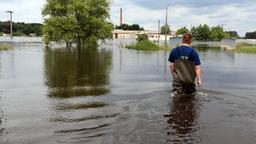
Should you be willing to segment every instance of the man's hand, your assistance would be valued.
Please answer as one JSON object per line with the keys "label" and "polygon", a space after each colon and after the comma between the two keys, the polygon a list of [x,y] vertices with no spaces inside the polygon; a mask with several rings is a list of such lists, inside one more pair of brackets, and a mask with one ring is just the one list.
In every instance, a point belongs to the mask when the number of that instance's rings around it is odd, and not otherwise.
{"label": "man's hand", "polygon": [[202,86],[201,74],[201,70],[199,65],[197,66],[196,67],[196,72],[197,82],[197,86],[200,87]]}
{"label": "man's hand", "polygon": [[202,81],[200,77],[197,81],[197,86],[200,87],[202,86]]}

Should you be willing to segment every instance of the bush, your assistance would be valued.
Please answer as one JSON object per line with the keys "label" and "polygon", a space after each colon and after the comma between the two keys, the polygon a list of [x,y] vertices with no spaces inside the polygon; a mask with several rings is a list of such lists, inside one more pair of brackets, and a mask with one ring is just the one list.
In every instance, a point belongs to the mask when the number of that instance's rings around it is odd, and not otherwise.
{"label": "bush", "polygon": [[148,40],[144,40],[144,41],[137,42],[137,44],[127,46],[125,47],[129,49],[142,50],[155,51],[160,50],[160,47],[156,44]]}
{"label": "bush", "polygon": [[147,40],[148,40],[148,36],[145,34],[139,34],[136,40],[137,42],[141,42]]}

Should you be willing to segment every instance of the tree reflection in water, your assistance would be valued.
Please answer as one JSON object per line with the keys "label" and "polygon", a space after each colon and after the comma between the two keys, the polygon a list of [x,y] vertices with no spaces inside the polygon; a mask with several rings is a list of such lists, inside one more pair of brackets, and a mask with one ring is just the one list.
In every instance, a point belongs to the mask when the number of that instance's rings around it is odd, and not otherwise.
{"label": "tree reflection in water", "polygon": [[164,116],[168,118],[167,123],[169,124],[170,128],[168,132],[167,131],[168,138],[168,142],[175,143],[196,143],[200,141],[200,138],[195,137],[199,131],[199,126],[197,122],[199,114],[199,110],[198,101],[195,95],[176,95],[171,99],[170,106],[170,113]]}
{"label": "tree reflection in water", "polygon": [[79,53],[76,49],[64,49],[58,48],[60,49],[46,49],[45,54],[45,58],[44,62],[45,64],[44,68],[45,74],[45,82],[49,89],[48,96],[53,97],[63,98],[67,98],[79,96],[85,96],[89,95],[94,96],[106,94],[109,90],[105,87],[109,82],[109,68],[111,64],[111,52],[104,49],[87,49]]}

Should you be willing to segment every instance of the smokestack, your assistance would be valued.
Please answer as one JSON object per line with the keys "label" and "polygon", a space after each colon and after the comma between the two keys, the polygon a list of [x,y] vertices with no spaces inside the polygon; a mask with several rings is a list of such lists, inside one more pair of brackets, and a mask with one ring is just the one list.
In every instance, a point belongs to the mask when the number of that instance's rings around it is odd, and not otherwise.
{"label": "smokestack", "polygon": [[123,23],[123,19],[122,8],[120,8],[120,27]]}

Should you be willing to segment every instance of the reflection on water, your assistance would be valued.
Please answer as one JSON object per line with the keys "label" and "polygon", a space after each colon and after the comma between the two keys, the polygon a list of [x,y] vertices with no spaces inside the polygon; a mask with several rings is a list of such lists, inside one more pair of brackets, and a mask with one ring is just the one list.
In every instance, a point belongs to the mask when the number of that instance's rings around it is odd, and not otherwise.
{"label": "reflection on water", "polygon": [[45,76],[46,84],[49,88],[49,96],[51,97],[68,98],[72,97],[92,95],[93,96],[102,95],[108,93],[108,89],[105,85],[109,84],[109,70],[111,63],[111,53],[102,49],[99,51],[95,49],[89,49],[80,53],[73,49],[47,49],[45,52]]}
{"label": "reflection on water", "polygon": [[[228,49],[218,46],[211,46],[204,44],[199,44],[192,47],[194,48],[200,53],[200,57],[204,59],[204,58],[209,59],[211,57],[212,57],[217,60],[221,60],[222,58],[225,62],[229,62],[234,63],[235,61],[235,55],[234,51],[226,50]],[[214,56],[216,57],[213,57]],[[204,63],[203,64],[204,66]]]}
{"label": "reflection on water", "polygon": [[219,52],[223,49],[221,47],[215,46],[209,47],[208,45],[202,44],[200,44],[192,47],[197,48],[195,49],[201,52],[206,52],[211,51],[215,52]]}
{"label": "reflection on water", "polygon": [[0,52],[0,144],[13,144],[56,144],[60,143],[77,144],[89,143],[94,144],[126,144],[191,143],[205,144],[226,143],[255,143],[256,139],[255,133],[256,105],[255,93],[256,79],[255,55],[235,53],[215,47],[202,47],[198,49],[202,64],[202,77],[204,81],[203,89],[199,89],[199,93],[194,97],[172,97],[170,103],[168,96],[171,84],[171,75],[169,71],[167,58],[169,52],[162,51],[152,52],[139,51],[120,48],[117,40],[103,45],[97,50],[88,50],[79,54],[73,49],[45,49],[42,44],[15,44],[12,50]]}
{"label": "reflection on water", "polygon": [[200,139],[196,138],[196,134],[197,134],[199,130],[199,126],[197,122],[197,120],[199,116],[199,110],[198,101],[195,95],[175,95],[172,99],[170,103],[170,113],[164,116],[168,118],[168,120],[167,121],[170,127],[170,129],[167,133],[168,137],[169,136],[168,140],[169,142],[178,143],[195,143],[200,141]]}
{"label": "reflection on water", "polygon": [[[5,132],[5,128],[2,127],[2,125],[4,122],[4,113],[2,109],[1,108],[0,106],[0,136],[4,136],[3,135]],[[1,101],[1,96],[0,99]],[[1,142],[1,141],[0,140],[0,142]]]}
{"label": "reflection on water", "polygon": [[110,91],[108,86],[110,81],[109,78],[109,74],[111,66],[112,56],[112,52],[103,48],[97,49],[89,49],[79,52],[74,49],[49,49],[45,50],[44,59],[44,63],[45,83],[48,88],[48,96],[51,98],[59,98],[57,99],[50,99],[52,103],[51,108],[53,112],[48,121],[51,123],[60,125],[61,126],[54,129],[54,135],[58,137],[58,141],[62,143],[86,143],[97,139],[101,139],[107,132],[110,125],[108,120],[116,117],[119,113],[111,112],[101,112],[109,108],[106,108],[110,105],[105,101],[95,96],[104,96]]}

